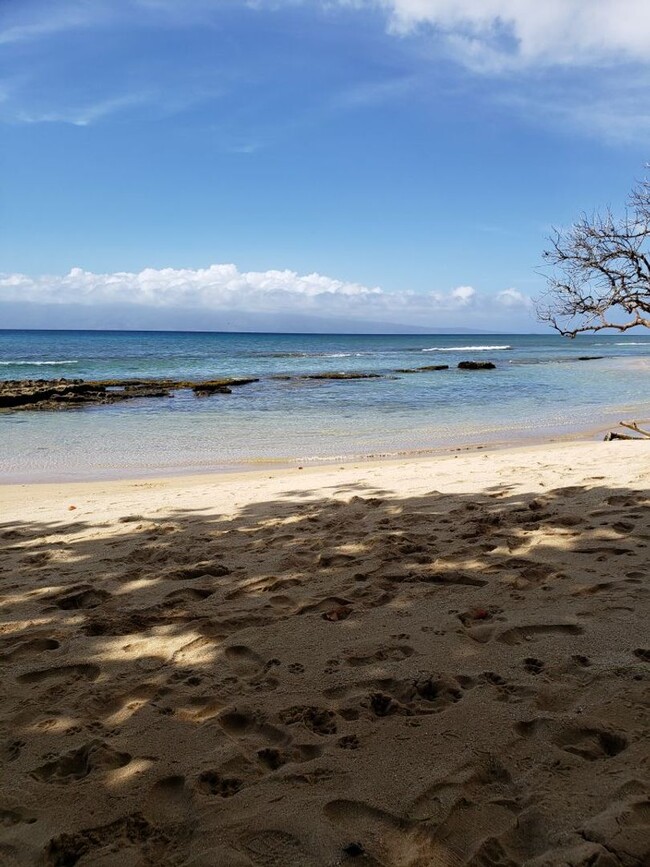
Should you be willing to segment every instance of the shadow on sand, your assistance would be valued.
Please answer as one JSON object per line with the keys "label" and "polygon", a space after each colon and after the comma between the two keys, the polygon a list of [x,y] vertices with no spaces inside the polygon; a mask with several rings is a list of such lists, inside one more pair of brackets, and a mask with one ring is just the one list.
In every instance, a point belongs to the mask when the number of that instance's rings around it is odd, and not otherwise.
{"label": "shadow on sand", "polygon": [[438,494],[406,499],[355,484],[319,501],[297,490],[277,501],[254,504],[228,516],[207,510],[124,516],[112,527],[84,522],[3,524],[2,605],[3,730],[2,857],[4,864],[230,867],[328,867],[339,863],[391,867],[518,865],[638,865],[648,863],[647,741],[643,746],[647,671],[649,501],[645,491],[603,487],[594,486],[521,493],[502,485],[471,496]]}

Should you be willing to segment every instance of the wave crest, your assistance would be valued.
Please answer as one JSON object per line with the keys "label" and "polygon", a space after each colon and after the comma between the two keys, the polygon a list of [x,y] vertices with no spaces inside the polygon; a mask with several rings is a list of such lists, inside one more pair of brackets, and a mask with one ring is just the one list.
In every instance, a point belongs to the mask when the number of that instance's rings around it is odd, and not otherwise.
{"label": "wave crest", "polygon": [[37,366],[52,365],[56,366],[63,365],[70,365],[80,363],[76,360],[53,360],[39,361],[17,360],[6,360],[0,361],[0,365],[5,366]]}
{"label": "wave crest", "polygon": [[423,348],[421,352],[438,352],[481,351],[512,350],[512,346],[508,345],[470,345],[466,346],[444,347],[437,347]]}

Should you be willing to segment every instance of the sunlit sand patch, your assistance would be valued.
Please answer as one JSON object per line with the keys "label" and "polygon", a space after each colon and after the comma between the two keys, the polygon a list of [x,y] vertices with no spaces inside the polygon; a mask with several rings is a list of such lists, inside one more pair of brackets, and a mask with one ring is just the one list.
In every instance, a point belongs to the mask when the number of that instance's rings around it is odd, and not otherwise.
{"label": "sunlit sand patch", "polygon": [[367,550],[368,546],[362,542],[356,543],[347,543],[335,546],[334,549],[337,553],[353,555],[363,555]]}
{"label": "sunlit sand patch", "polygon": [[197,698],[195,706],[185,706],[177,709],[175,715],[178,719],[199,723],[212,719],[217,716],[224,708],[224,703],[216,700],[209,699]]}
{"label": "sunlit sand patch", "polygon": [[123,767],[115,769],[106,773],[105,778],[106,785],[111,788],[123,785],[131,780],[147,771],[155,765],[154,760],[142,758],[136,759],[131,760],[128,764]]}
{"label": "sunlit sand patch", "polygon": [[4,607],[16,605],[27,602],[44,599],[51,596],[54,597],[57,593],[61,592],[65,589],[64,585],[52,585],[47,587],[39,588],[20,594],[14,594],[2,597],[0,601],[0,607]]}
{"label": "sunlit sand patch", "polygon": [[3,624],[0,624],[0,635],[7,635],[32,629],[34,628],[50,624],[54,621],[52,617],[41,617],[39,618],[31,618],[27,620],[21,620],[9,621]]}
{"label": "sunlit sand patch", "polygon": [[157,578],[141,578],[122,584],[120,588],[115,591],[115,596],[121,596],[154,586],[160,582]]}
{"label": "sunlit sand patch", "polygon": [[127,642],[123,637],[99,641],[97,648],[97,657],[102,660],[123,662],[142,659],[158,660],[162,662],[172,659],[187,665],[203,665],[215,660],[215,644],[194,631],[179,633],[165,634],[165,629],[172,629],[167,627],[148,635],[127,636]]}
{"label": "sunlit sand patch", "polygon": [[24,731],[30,731],[38,733],[46,732],[49,734],[63,734],[78,727],[80,721],[76,718],[67,716],[60,716],[46,719],[39,720],[26,727]]}

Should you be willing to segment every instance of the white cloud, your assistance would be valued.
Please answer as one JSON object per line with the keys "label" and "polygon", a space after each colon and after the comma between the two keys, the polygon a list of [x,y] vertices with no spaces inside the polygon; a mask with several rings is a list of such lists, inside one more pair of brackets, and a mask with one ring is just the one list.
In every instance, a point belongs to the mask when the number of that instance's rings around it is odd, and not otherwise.
{"label": "white cloud", "polygon": [[635,61],[645,64],[649,63],[648,45],[650,41],[650,3],[644,0],[531,0],[367,0],[370,4],[388,10],[392,32],[406,34],[424,28],[434,28],[446,37],[453,52],[470,67],[493,70],[501,68],[546,65],[596,65],[604,62]]}
{"label": "white cloud", "polygon": [[531,303],[530,298],[522,294],[520,291],[515,288],[508,288],[496,294],[496,298],[498,302],[506,307],[529,307]]}
{"label": "white cloud", "polygon": [[459,286],[452,290],[451,296],[463,306],[467,305],[476,297],[476,290],[470,286]]}
{"label": "white cloud", "polygon": [[[471,304],[475,317],[490,313],[491,296],[478,294],[472,286],[459,286],[446,293],[439,292],[421,293],[406,290],[389,292],[384,289],[336,279],[316,273],[301,275],[291,271],[240,272],[234,264],[217,264],[204,269],[147,268],[139,272],[119,272],[100,274],[74,268],[66,275],[31,277],[20,273],[0,275],[0,302],[34,304],[117,305],[156,308],[279,314],[283,312],[321,316],[350,316],[371,321],[434,324],[440,314],[465,313]],[[500,294],[514,293],[523,299],[517,291],[509,289]]]}

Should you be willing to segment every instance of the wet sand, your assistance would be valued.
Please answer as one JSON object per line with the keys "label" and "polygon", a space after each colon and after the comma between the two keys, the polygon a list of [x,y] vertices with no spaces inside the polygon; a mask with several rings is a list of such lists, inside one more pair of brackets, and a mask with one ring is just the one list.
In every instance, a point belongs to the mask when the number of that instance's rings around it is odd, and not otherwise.
{"label": "wet sand", "polygon": [[0,487],[2,611],[2,772],[0,861],[9,865],[307,867],[354,864],[390,867],[556,865],[611,867],[649,864],[648,735],[650,444],[580,442],[378,463],[156,480]]}

